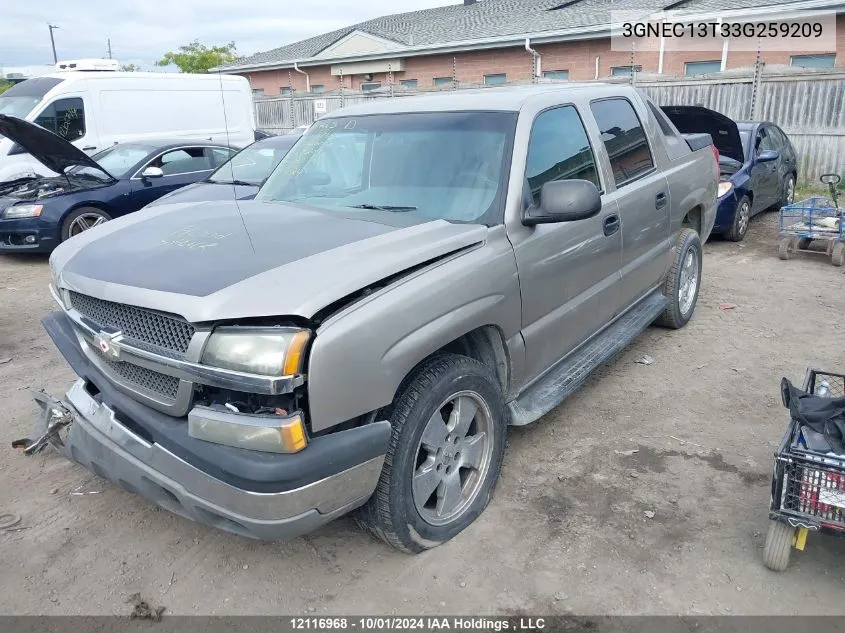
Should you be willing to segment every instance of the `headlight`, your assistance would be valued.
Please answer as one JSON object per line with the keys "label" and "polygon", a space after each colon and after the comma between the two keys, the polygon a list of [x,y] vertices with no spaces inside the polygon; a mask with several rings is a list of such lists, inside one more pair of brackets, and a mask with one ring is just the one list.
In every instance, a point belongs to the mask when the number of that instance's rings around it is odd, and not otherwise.
{"label": "headlight", "polygon": [[732,183],[728,182],[720,182],[718,186],[717,195],[720,198],[730,192],[733,187]]}
{"label": "headlight", "polygon": [[21,218],[38,217],[43,209],[43,205],[37,204],[19,204],[8,208],[4,212],[3,217],[6,219]]}
{"label": "headlight", "polygon": [[306,448],[308,442],[301,413],[297,411],[292,414],[283,416],[240,414],[202,406],[196,406],[188,413],[188,436],[213,443],[251,450],[280,453],[296,453]]}
{"label": "headlight", "polygon": [[299,328],[279,327],[241,327],[236,326],[215,328],[209,339],[202,357],[202,364],[248,373],[270,376],[287,376],[301,373],[305,347],[310,337],[310,332]]}

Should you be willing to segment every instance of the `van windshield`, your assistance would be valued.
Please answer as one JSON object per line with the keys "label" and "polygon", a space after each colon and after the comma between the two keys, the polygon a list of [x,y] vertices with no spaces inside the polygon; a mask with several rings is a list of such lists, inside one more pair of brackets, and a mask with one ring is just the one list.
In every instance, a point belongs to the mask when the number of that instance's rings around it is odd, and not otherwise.
{"label": "van windshield", "polygon": [[40,77],[26,80],[11,87],[0,96],[0,114],[11,116],[22,119],[31,113],[49,91],[64,80],[48,77]]}
{"label": "van windshield", "polygon": [[323,119],[314,123],[285,157],[261,189],[256,200],[303,203],[328,211],[346,213],[369,211],[399,213],[425,220],[443,219],[452,222],[496,224],[500,220],[505,165],[517,115],[511,112],[456,111],[350,116]]}

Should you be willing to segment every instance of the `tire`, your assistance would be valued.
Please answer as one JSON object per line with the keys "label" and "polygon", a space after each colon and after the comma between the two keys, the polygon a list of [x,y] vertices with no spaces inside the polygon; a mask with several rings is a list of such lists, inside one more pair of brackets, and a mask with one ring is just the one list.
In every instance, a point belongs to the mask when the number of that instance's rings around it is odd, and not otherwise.
{"label": "tire", "polygon": [[831,253],[831,262],[834,266],[841,267],[845,264],[845,243],[841,242],[834,243]]}
{"label": "tire", "polygon": [[[662,293],[670,299],[670,305],[654,323],[672,329],[678,329],[684,326],[689,321],[693,314],[699,293],[702,269],[702,251],[700,239],[697,232],[691,229],[682,229],[673,250],[672,263],[663,285]],[[689,265],[688,256],[694,254],[692,265],[695,271],[695,277],[692,281],[692,286],[685,285],[691,282],[683,273],[685,265]],[[682,290],[684,295],[682,300]]]}
{"label": "tire", "polygon": [[783,180],[781,194],[780,207],[786,206],[794,202],[795,186],[795,178],[793,174],[787,174]]}
{"label": "tire", "polygon": [[787,237],[780,239],[779,246],[779,256],[781,260],[789,260],[795,252],[798,241],[796,238]]}
{"label": "tire", "polygon": [[799,249],[804,250],[808,249],[812,241],[810,238],[801,238],[798,240],[797,247]]}
{"label": "tire", "polygon": [[751,217],[751,203],[747,196],[743,196],[738,202],[735,210],[733,223],[730,229],[725,232],[725,239],[731,241],[738,242],[743,240],[747,232]]}
{"label": "tire", "polygon": [[[88,229],[101,224],[112,219],[110,215],[101,209],[94,207],[81,207],[72,211],[63,221],[61,232],[61,240],[64,241]],[[90,224],[85,228],[81,227],[85,223]]]}
{"label": "tire", "polygon": [[771,521],[768,530],[763,555],[763,561],[765,566],[771,570],[781,572],[787,569],[790,557],[794,537],[796,529],[787,524],[776,521]]}
{"label": "tire", "polygon": [[[371,498],[354,514],[358,524],[374,536],[407,553],[418,553],[446,542],[470,525],[488,505],[499,477],[504,453],[506,433],[505,403],[499,381],[489,367],[471,358],[452,354],[440,354],[426,361],[411,374],[394,403],[391,419],[392,434],[379,482]],[[460,435],[452,425],[460,416],[453,415],[456,406],[448,404],[451,399],[461,402],[460,407],[475,413],[463,430],[476,431],[456,440],[453,434]],[[448,501],[459,498],[446,492],[455,489],[449,482],[459,482],[460,502],[455,508]],[[478,469],[461,465],[470,453],[470,446],[478,464]],[[483,440],[465,441],[470,437],[479,437],[485,428]],[[438,409],[445,423],[439,429]],[[446,512],[450,507],[456,513],[451,516]]]}

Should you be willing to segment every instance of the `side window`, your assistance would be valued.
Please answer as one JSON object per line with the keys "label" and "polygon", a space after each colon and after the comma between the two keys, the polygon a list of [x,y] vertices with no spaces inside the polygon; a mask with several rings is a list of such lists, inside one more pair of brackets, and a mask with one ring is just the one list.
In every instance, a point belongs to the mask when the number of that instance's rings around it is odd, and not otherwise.
{"label": "side window", "polygon": [[38,125],[56,134],[69,141],[77,140],[85,135],[84,105],[82,98],[68,98],[56,100],[51,104],[33,121]]}
{"label": "side window", "polygon": [[210,157],[210,164],[212,169],[215,169],[225,163],[234,155],[235,151],[230,149],[222,148],[208,148],[207,151]]}
{"label": "side window", "polygon": [[534,205],[539,204],[540,194],[543,185],[550,181],[570,179],[584,179],[592,182],[601,190],[594,155],[585,129],[575,106],[563,106],[543,112],[535,119],[530,135],[526,167],[526,180]]}
{"label": "side window", "polygon": [[179,175],[194,172],[209,170],[211,169],[210,160],[206,153],[207,148],[201,147],[194,148],[182,148],[173,150],[166,152],[150,162],[148,166],[153,166],[161,168],[165,176]]}
{"label": "side window", "polygon": [[616,185],[620,187],[654,168],[654,163],[643,127],[632,105],[627,99],[614,98],[592,102],[591,109],[598,125],[611,165]]}

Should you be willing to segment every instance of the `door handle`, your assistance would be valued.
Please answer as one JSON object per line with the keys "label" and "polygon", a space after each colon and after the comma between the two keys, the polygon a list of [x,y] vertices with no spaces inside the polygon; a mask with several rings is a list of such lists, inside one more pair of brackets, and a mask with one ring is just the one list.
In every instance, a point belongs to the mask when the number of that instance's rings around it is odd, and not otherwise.
{"label": "door handle", "polygon": [[605,236],[609,236],[615,234],[619,229],[619,218],[616,214],[610,215],[604,218],[603,223],[603,232]]}
{"label": "door handle", "polygon": [[661,192],[656,195],[655,200],[655,208],[660,209],[666,206],[667,201],[667,197],[665,192]]}
{"label": "door handle", "polygon": [[85,151],[88,151],[97,149],[96,146],[87,146],[82,148],[84,152]]}

